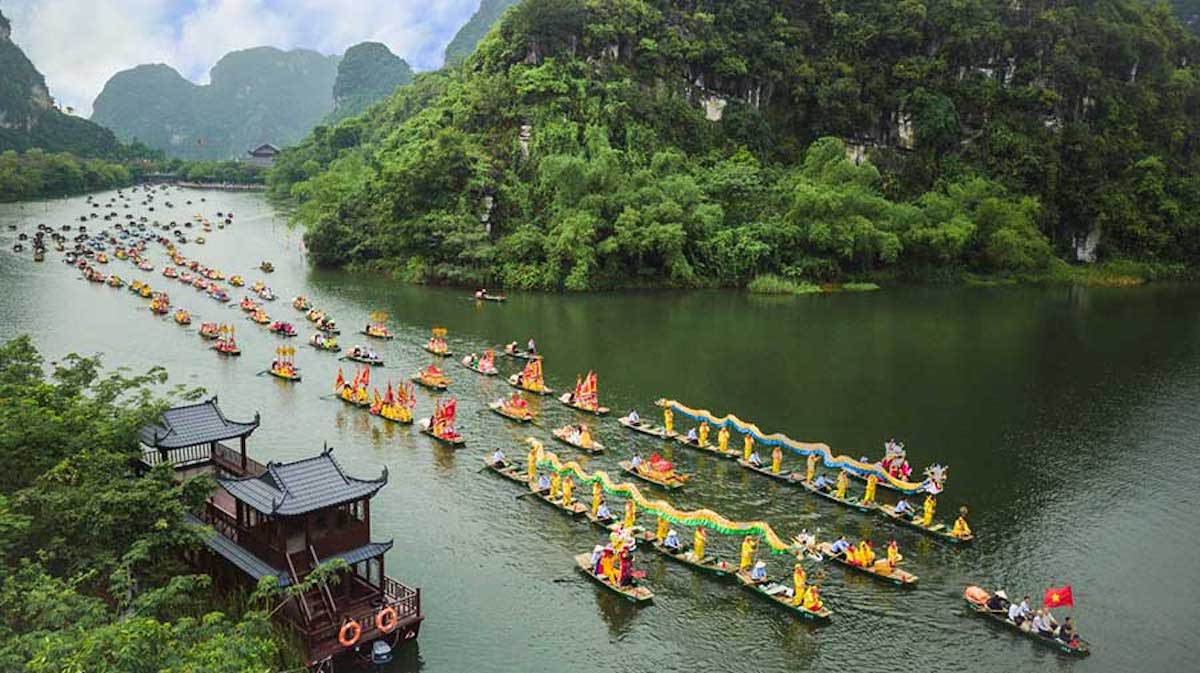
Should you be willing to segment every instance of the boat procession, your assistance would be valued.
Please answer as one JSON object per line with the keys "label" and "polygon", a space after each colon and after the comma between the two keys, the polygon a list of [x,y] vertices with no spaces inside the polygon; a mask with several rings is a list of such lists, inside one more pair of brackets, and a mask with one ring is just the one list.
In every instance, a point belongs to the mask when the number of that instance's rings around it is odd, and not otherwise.
{"label": "boat procession", "polygon": [[[278,381],[276,394],[317,397],[349,417],[420,442],[443,455],[473,455],[468,462],[480,475],[477,488],[534,502],[521,525],[540,528],[555,516],[573,522],[576,544],[550,551],[573,580],[642,610],[670,609],[672,588],[648,568],[661,558],[679,572],[692,573],[731,595],[750,597],[750,606],[817,629],[838,622],[857,623],[864,608],[838,596],[843,582],[865,581],[883,601],[900,592],[922,592],[923,581],[989,534],[972,526],[968,494],[951,492],[951,469],[937,461],[936,446],[911,450],[892,438],[872,457],[769,431],[728,411],[717,413],[646,390],[638,406],[613,415],[601,392],[602,371],[556,369],[553,353],[528,337],[523,347],[509,334],[455,334],[455,344],[468,353],[455,363],[447,327],[438,324],[425,334],[420,315],[397,322],[381,307],[353,315],[331,297],[309,291],[281,303],[263,275],[276,272],[270,260],[224,269],[185,253],[186,226],[143,219],[79,227],[75,238],[45,234],[61,244],[63,265],[98,291],[116,293],[145,319],[175,322],[172,333],[235,368],[237,358],[268,367],[250,375]],[[246,439],[258,424],[231,422],[212,401],[169,410],[158,427],[142,432],[149,466],[185,448],[212,467],[221,491],[196,518],[214,527],[207,556],[197,562],[216,573],[245,573],[247,582],[269,573],[299,587],[317,559],[339,554],[354,560],[346,588],[333,597],[305,591],[281,619],[295,627],[314,663],[336,656],[362,654],[362,645],[380,641],[397,648],[416,638],[423,619],[422,600],[440,600],[383,575],[383,558],[393,543],[372,541],[368,521],[356,534],[294,549],[291,539],[255,549],[241,548],[238,534],[276,516],[307,524],[323,514],[312,502],[330,503],[325,509],[366,502],[388,482],[387,469],[376,479],[350,477],[328,447],[302,461],[258,463],[247,455]],[[980,576],[948,607],[980,621],[962,623],[962,630],[992,627],[1070,658],[1089,654],[1084,622],[1054,614],[1075,607],[1071,586],[1058,586],[1038,605],[1020,596],[1040,588],[999,586]],[[837,513],[835,530],[786,529],[763,518],[739,518],[692,495],[700,483],[756,500],[765,493],[798,509]],[[460,310],[506,311],[519,299],[480,290]],[[341,344],[333,306],[345,311],[354,343]],[[201,226],[212,242],[237,230],[230,212],[219,230]],[[283,287],[288,275],[276,274],[280,293],[304,289]],[[460,398],[481,413],[463,413]],[[157,274],[155,257],[169,261]],[[914,469],[910,452],[925,464]],[[240,449],[222,443],[238,438]]]}

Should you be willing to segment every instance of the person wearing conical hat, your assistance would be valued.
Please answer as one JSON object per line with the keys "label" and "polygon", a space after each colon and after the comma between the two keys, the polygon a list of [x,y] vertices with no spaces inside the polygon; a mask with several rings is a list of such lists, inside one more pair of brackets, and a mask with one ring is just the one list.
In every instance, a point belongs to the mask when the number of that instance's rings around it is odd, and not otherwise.
{"label": "person wearing conical hat", "polygon": [[767,578],[766,565],[764,561],[758,560],[753,566],[750,572],[750,579],[757,584],[766,582]]}

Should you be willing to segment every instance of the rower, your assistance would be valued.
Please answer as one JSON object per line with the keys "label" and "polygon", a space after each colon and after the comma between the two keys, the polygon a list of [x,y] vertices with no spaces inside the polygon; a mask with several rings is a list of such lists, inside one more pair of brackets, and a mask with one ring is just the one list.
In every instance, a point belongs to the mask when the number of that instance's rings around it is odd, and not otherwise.
{"label": "rower", "polygon": [[965,506],[960,508],[960,515],[955,521],[950,535],[960,539],[972,536],[971,530],[965,518],[968,509]]}
{"label": "rower", "polygon": [[663,546],[674,553],[681,551],[682,547],[681,543],[675,530],[671,529],[667,534],[663,542]]}
{"label": "rower", "polygon": [[594,569],[598,568],[600,559],[603,554],[604,548],[602,545],[595,545],[588,563]]}
{"label": "rower", "polygon": [[830,546],[830,553],[836,555],[844,553],[851,548],[851,544],[846,539],[844,535],[840,535]]}
{"label": "rower", "polygon": [[639,415],[636,409],[631,409],[627,417],[627,421],[631,424],[636,425],[640,424],[641,420]]}
{"label": "rower", "polygon": [[536,345],[534,340],[531,336],[527,343],[527,349],[529,354],[532,355],[536,353]]}
{"label": "rower", "polygon": [[756,468],[760,468],[762,465],[761,459],[756,451],[752,451],[747,461],[751,465]]}
{"label": "rower", "polygon": [[763,583],[767,581],[766,564],[760,560],[755,563],[750,573],[750,579],[756,583]]}
{"label": "rower", "polygon": [[1031,631],[1046,638],[1050,638],[1054,637],[1054,633],[1047,622],[1044,610],[1040,609],[1035,612],[1031,622]]}
{"label": "rower", "polygon": [[498,467],[506,467],[507,465],[504,452],[498,447],[494,452],[492,456],[492,460],[493,466]]}
{"label": "rower", "polygon": [[814,489],[824,492],[829,492],[832,488],[832,482],[824,475],[819,475],[813,485]]}
{"label": "rower", "polygon": [[686,442],[693,444],[699,444],[698,432],[696,428],[692,428],[687,431],[686,437]]}
{"label": "rower", "polygon": [[1072,617],[1067,617],[1058,630],[1058,639],[1069,644],[1073,645],[1078,642],[1079,637]]}
{"label": "rower", "polygon": [[898,515],[908,516],[910,518],[915,515],[916,511],[906,498],[901,497],[894,508],[894,512]]}
{"label": "rower", "polygon": [[988,610],[994,612],[1005,612],[1009,606],[1009,600],[1004,590],[998,590],[987,599],[985,606]]}
{"label": "rower", "polygon": [[606,502],[602,500],[599,505],[596,511],[596,518],[601,521],[608,521],[613,519],[614,517]]}
{"label": "rower", "polygon": [[548,475],[544,474],[540,474],[538,477],[537,486],[537,490],[540,492],[548,492],[551,487],[551,481]]}
{"label": "rower", "polygon": [[638,454],[634,454],[630,462],[631,467],[636,470],[639,469],[643,462],[643,459]]}

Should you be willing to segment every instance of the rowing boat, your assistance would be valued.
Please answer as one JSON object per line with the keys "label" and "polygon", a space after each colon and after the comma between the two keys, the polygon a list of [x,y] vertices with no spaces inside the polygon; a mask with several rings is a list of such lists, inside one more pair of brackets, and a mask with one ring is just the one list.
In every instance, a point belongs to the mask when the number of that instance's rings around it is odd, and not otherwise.
{"label": "rowing boat", "polygon": [[535,485],[531,483],[528,486],[530,490],[539,500],[560,510],[572,516],[578,516],[588,514],[590,511],[588,507],[579,501],[572,502],[570,506],[564,506],[562,503],[562,494],[551,498],[549,489],[537,489]]}
{"label": "rowing boat", "polygon": [[680,550],[676,551],[671,550],[656,540],[652,540],[651,544],[655,549],[665,556],[683,564],[712,575],[723,577],[735,571],[733,566],[714,557],[706,555],[704,559],[698,560],[694,559],[688,544],[684,544]]}
{"label": "rowing boat", "polygon": [[[370,406],[370,402],[365,399],[357,400],[352,397],[348,397],[340,393],[335,396],[345,403],[349,404],[356,407],[366,408]],[[347,388],[353,391],[348,385]]]}
{"label": "rowing boat", "polygon": [[[877,487],[883,489],[889,490],[898,493],[904,493],[899,489],[898,489],[885,479],[881,477],[877,479]],[[863,482],[867,481],[868,477],[859,473],[847,470],[847,472],[852,479]]]}
{"label": "rowing boat", "polygon": [[664,427],[655,425],[642,421],[635,423],[630,422],[627,417],[620,417],[617,421],[625,427],[631,430],[663,439],[678,435],[674,431],[668,432]]}
{"label": "rowing boat", "polygon": [[384,362],[382,358],[377,356],[373,358],[368,356],[359,354],[352,349],[342,358],[374,366],[383,366]]}
{"label": "rowing boat", "polygon": [[533,413],[526,410],[523,414],[509,409],[503,402],[493,402],[488,405],[491,410],[501,416],[520,423],[528,423],[534,420]]}
{"label": "rowing boat", "polygon": [[611,583],[604,577],[594,574],[590,561],[590,555],[585,553],[575,555],[575,560],[580,570],[596,582],[607,589],[621,595],[630,600],[640,604],[648,602],[653,598],[653,594],[648,588],[636,585],[624,586],[618,586]]}
{"label": "rowing boat", "polygon": [[686,478],[681,475],[672,475],[674,479],[663,479],[647,473],[644,473],[633,467],[631,461],[621,461],[619,464],[624,471],[638,478],[671,490],[675,490],[681,488],[685,485]]}
{"label": "rowing boat", "polygon": [[918,521],[903,514],[896,513],[892,505],[882,505],[877,509],[890,520],[900,525],[916,529],[926,534],[951,543],[960,544],[966,544],[974,541],[974,535],[960,537],[953,535],[944,523],[934,523],[927,527],[923,525]]}
{"label": "rowing boat", "polygon": [[593,414],[598,416],[608,414],[611,410],[607,407],[599,406],[595,408],[590,408],[579,405],[570,401],[571,393],[568,392],[559,398],[560,403],[571,408],[587,413]]}
{"label": "rowing boat", "polygon": [[985,605],[972,601],[968,594],[974,589],[978,589],[982,596],[990,596],[987,591],[978,587],[968,586],[964,591],[964,597],[970,610],[978,614],[982,614],[999,623],[1041,644],[1058,650],[1064,653],[1075,656],[1087,656],[1090,652],[1090,644],[1080,638],[1072,642],[1063,641],[1057,638],[1048,637],[1032,630],[1026,631],[1017,624],[1009,619],[1006,612],[989,610]]}
{"label": "rowing boat", "polygon": [[447,379],[435,383],[420,376],[420,374],[416,374],[409,378],[417,384],[434,391],[446,391],[451,380]]}
{"label": "rowing boat", "polygon": [[301,382],[301,375],[297,370],[291,373],[270,369],[269,368],[268,373],[277,378],[292,382]]}
{"label": "rowing boat", "polygon": [[516,359],[531,360],[536,359],[541,356],[526,350],[517,349],[513,350],[504,349],[503,353],[508,356]]}
{"label": "rowing boat", "polygon": [[494,369],[489,371],[483,370],[478,367],[467,364],[463,362],[460,362],[461,365],[466,368],[479,374],[486,376],[494,376],[498,374],[498,371]]}
{"label": "rowing boat", "polygon": [[781,472],[775,473],[768,468],[761,465],[757,466],[746,460],[739,458],[736,462],[744,468],[755,472],[767,477],[790,484],[794,484],[801,480],[801,476],[796,473]]}
{"label": "rowing boat", "polygon": [[868,503],[864,503],[860,501],[847,498],[840,498],[832,491],[826,491],[817,488],[810,483],[802,480],[799,480],[793,483],[798,483],[810,492],[835,503],[865,513],[869,513],[879,509],[879,504],[874,502]]}
{"label": "rowing boat", "polygon": [[369,331],[370,330],[359,330],[359,333],[369,337],[379,339],[386,340],[390,340],[394,339],[394,335],[387,333],[377,333]]}
{"label": "rowing boat", "polygon": [[447,348],[440,350],[434,348],[427,344],[423,345],[424,349],[432,354],[443,357],[448,357],[453,355],[453,351],[447,347]]}
{"label": "rowing boat", "polygon": [[525,391],[544,396],[552,395],[555,391],[543,384],[538,388],[532,388],[527,386],[523,383],[518,384],[518,378],[521,374],[514,374],[507,379],[508,383],[513,387]]}
{"label": "rowing boat", "polygon": [[503,302],[508,298],[504,295],[494,295],[486,294],[482,296],[482,300],[486,301],[497,302]]}
{"label": "rowing boat", "polygon": [[844,566],[884,581],[890,582],[898,586],[915,588],[919,577],[896,567],[892,567],[885,572],[881,571],[884,566],[876,565],[869,568],[853,564],[847,561],[844,554],[834,554],[831,550],[831,543],[823,542],[818,544],[818,548],[826,558],[830,558]]}
{"label": "rowing boat", "polygon": [[593,439],[590,447],[585,447],[577,441],[571,441],[571,435],[570,426],[553,430],[552,434],[557,440],[575,447],[581,450],[593,453],[598,453],[602,452],[606,449],[603,444]]}
{"label": "rowing boat", "polygon": [[791,611],[795,614],[806,619],[821,621],[828,621],[832,615],[831,611],[823,606],[817,611],[810,610],[793,603],[791,598],[787,596],[787,587],[772,581],[758,583],[751,579],[748,571],[742,570],[733,574],[737,580],[749,591],[772,602],[780,607]]}
{"label": "rowing boat", "polygon": [[430,418],[425,418],[420,420],[419,424],[421,432],[440,442],[447,444],[455,448],[461,447],[466,443],[465,438],[460,435],[456,435],[452,437],[448,437],[440,436],[432,432],[430,428]]}
{"label": "rowing boat", "polygon": [[511,463],[498,464],[492,461],[490,457],[483,459],[484,464],[492,471],[497,474],[508,479],[523,485],[528,484],[526,471],[520,469],[515,465]]}

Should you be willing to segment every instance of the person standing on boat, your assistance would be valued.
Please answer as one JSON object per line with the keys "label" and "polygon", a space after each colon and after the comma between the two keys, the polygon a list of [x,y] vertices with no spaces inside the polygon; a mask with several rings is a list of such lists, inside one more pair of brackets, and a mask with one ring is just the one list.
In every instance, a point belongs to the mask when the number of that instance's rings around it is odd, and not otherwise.
{"label": "person standing on boat", "polygon": [[773,474],[779,474],[781,469],[782,455],[782,450],[778,445],[773,448],[772,455],[772,461],[771,470]]}
{"label": "person standing on boat", "polygon": [[753,436],[748,433],[744,435],[743,446],[743,458],[747,461],[749,461],[754,448],[754,441]]}
{"label": "person standing on boat", "polygon": [[602,545],[595,545],[589,561],[589,564],[592,569],[594,574],[599,575],[600,567],[599,569],[600,560],[603,554],[604,548]]}
{"label": "person standing on boat", "polygon": [[631,586],[633,583],[633,576],[632,559],[630,549],[627,547],[621,550],[619,561],[619,586]]}
{"label": "person standing on boat", "polygon": [[806,573],[801,563],[797,562],[794,566],[793,577],[793,590],[792,595],[793,601],[793,605],[802,605],[806,590]]}
{"label": "person standing on boat", "polygon": [[848,476],[844,469],[839,474],[837,478],[835,496],[839,499],[845,499],[845,495],[848,484]]}
{"label": "person standing on boat", "polygon": [[665,432],[669,435],[674,432],[673,427],[674,413],[669,407],[664,407],[664,413],[663,411]]}
{"label": "person standing on boat", "polygon": [[624,514],[623,527],[632,534],[632,530],[636,522],[636,502],[631,498],[626,501]]}
{"label": "person standing on boat", "polygon": [[698,446],[704,447],[708,445],[708,438],[710,429],[708,424],[706,421],[702,421],[699,427],[699,430],[697,442]]}
{"label": "person standing on boat", "polygon": [[693,539],[692,552],[692,558],[697,562],[703,562],[706,551],[706,542],[707,534],[704,528],[701,526],[696,528]]}
{"label": "person standing on boat", "polygon": [[897,564],[903,560],[903,555],[899,552],[897,540],[892,539],[887,546],[887,560],[889,568],[894,570]]}
{"label": "person standing on boat", "polygon": [[572,499],[574,487],[574,482],[571,476],[567,474],[562,481],[562,492],[563,496],[562,505],[566,508],[570,508],[573,504]]}
{"label": "person standing on boat", "polygon": [[814,584],[808,586],[802,606],[805,610],[812,612],[819,612],[823,607],[823,603],[820,598],[819,587]]}
{"label": "person standing on boat", "polygon": [[875,499],[876,490],[878,482],[878,477],[873,473],[868,476],[865,490],[862,502],[864,505],[873,503]]}
{"label": "person standing on boat", "polygon": [[816,454],[810,454],[806,460],[806,470],[805,483],[813,484],[816,464],[818,460]]}
{"label": "person standing on boat", "polygon": [[739,570],[743,571],[751,567],[757,547],[757,541],[752,535],[746,535],[741,544]]}
{"label": "person standing on boat", "polygon": [[928,528],[932,523],[933,517],[936,510],[936,499],[931,495],[927,495],[923,505],[923,515],[921,523],[922,526]]}
{"label": "person standing on boat", "polygon": [[718,431],[718,447],[721,453],[728,453],[728,443],[730,434],[727,428],[723,424]]}
{"label": "person standing on boat", "polygon": [[537,478],[537,462],[539,451],[538,445],[532,445],[530,450],[527,455],[527,481],[531,483]]}
{"label": "person standing on boat", "polygon": [[550,479],[550,485],[549,496],[551,499],[555,499],[559,497],[561,489],[561,478],[558,472],[551,472]]}

